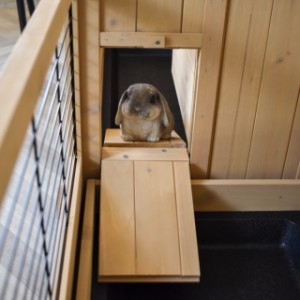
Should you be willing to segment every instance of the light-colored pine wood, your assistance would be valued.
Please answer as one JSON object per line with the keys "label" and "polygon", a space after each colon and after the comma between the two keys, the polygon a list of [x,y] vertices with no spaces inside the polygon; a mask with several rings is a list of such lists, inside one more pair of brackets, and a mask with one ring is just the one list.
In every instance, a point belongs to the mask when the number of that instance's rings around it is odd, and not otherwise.
{"label": "light-colored pine wood", "polygon": [[288,146],[299,89],[300,67],[300,58],[299,54],[300,44],[300,1],[275,1],[274,3],[264,66],[258,106],[251,147],[247,172],[247,178],[281,178]]}
{"label": "light-colored pine wood", "polygon": [[201,73],[198,67],[198,72],[196,85],[195,108],[194,113],[190,152],[192,178],[205,178],[208,176],[210,161],[211,149],[212,141],[218,90],[223,48],[223,41],[225,30],[225,23],[227,8],[227,1],[219,1],[213,0],[205,2],[205,16],[203,28],[203,40],[201,54],[198,65],[201,66]]}
{"label": "light-colored pine wood", "polygon": [[137,31],[146,32],[175,32],[179,33],[181,30],[182,6],[182,0],[163,0],[165,1],[157,0],[138,0],[137,17]]}
{"label": "light-colored pine wood", "polygon": [[198,66],[197,64],[198,60],[199,50],[193,49],[178,49],[172,51],[172,66],[171,70],[178,100],[183,121],[186,135],[189,146],[190,146],[194,111],[195,87],[196,75]]}
{"label": "light-colored pine wood", "polygon": [[173,167],[171,162],[136,161],[134,164],[135,186],[136,231],[137,265],[137,275],[155,275],[157,276],[180,275],[181,271],[178,232],[178,227],[176,213],[176,202],[173,177]]}
{"label": "light-colored pine wood", "polygon": [[105,147],[102,151],[102,160],[117,160],[121,161],[132,160],[141,160],[139,161],[147,160],[170,161],[188,161],[189,159],[187,155],[187,150],[183,148],[144,148],[122,147]]}
{"label": "light-colored pine wood", "polygon": [[202,28],[204,11],[204,6],[205,0],[184,0],[183,5],[183,13],[182,28],[182,32],[196,33],[200,33],[202,32]]}
{"label": "light-colored pine wood", "polygon": [[76,299],[81,300],[87,300],[91,299],[92,276],[93,258],[94,227],[95,201],[95,190],[96,184],[95,180],[92,179],[87,181],[87,186],[85,199],[84,212],[81,241],[79,261],[79,266],[77,282],[76,287]]}
{"label": "light-colored pine wood", "polygon": [[153,143],[149,142],[137,141],[133,142],[129,141],[125,141],[121,138],[120,133],[120,129],[107,129],[105,135],[104,143],[104,147],[148,147],[153,148],[151,147],[168,148],[186,148],[186,145],[184,141],[173,131],[171,134],[171,139],[167,140],[161,140],[157,142]]}
{"label": "light-colored pine wood", "polygon": [[133,165],[133,161],[110,161],[104,160],[102,163],[100,212],[100,228],[99,271],[102,276],[110,276],[135,275],[136,269],[135,260],[136,262],[135,239],[135,217]]}
{"label": "light-colored pine wood", "polygon": [[0,124],[0,155],[1,159],[0,188],[0,199],[1,203],[13,169],[16,159],[21,147],[25,134],[33,113],[35,105],[40,94],[49,65],[60,33],[67,16],[70,4],[70,0],[56,1],[45,0],[40,3],[23,33],[19,39],[10,56],[0,76],[0,109],[1,113]]}
{"label": "light-colored pine wood", "polygon": [[102,47],[115,48],[113,47],[122,48],[200,48],[202,44],[202,33],[188,33],[150,32],[100,32],[100,46]]}
{"label": "light-colored pine wood", "polygon": [[68,224],[65,242],[64,255],[61,278],[60,283],[59,296],[58,298],[62,300],[67,300],[71,299],[73,286],[73,282],[75,266],[75,259],[77,240],[80,214],[82,195],[83,180],[82,173],[82,161],[80,157],[77,160],[74,181],[73,185],[73,189],[69,214]]}
{"label": "light-colored pine wood", "polygon": [[296,110],[294,118],[293,126],[291,135],[289,143],[289,146],[285,163],[283,175],[282,177],[285,179],[293,179],[300,178],[296,175],[300,176],[299,172],[300,160],[300,94],[299,92]]}
{"label": "light-colored pine wood", "polygon": [[136,18],[137,0],[102,0],[100,9],[101,15],[101,31],[111,32],[112,31],[122,32],[123,31],[130,31],[128,32],[136,31]]}
{"label": "light-colored pine wood", "polygon": [[80,75],[81,116],[82,138],[83,172],[84,178],[96,178],[99,176],[100,168],[101,139],[101,112],[102,94],[104,49],[99,49],[100,15],[100,5],[98,0],[83,0],[78,2],[78,19],[79,59]]}
{"label": "light-colored pine wood", "polygon": [[254,180],[192,180],[192,186],[195,211],[296,211],[300,210],[300,180],[258,180],[252,179]]}
{"label": "light-colored pine wood", "polygon": [[200,277],[200,271],[198,253],[197,248],[197,244],[195,222],[194,218],[190,218],[194,214],[192,191],[191,188],[190,175],[189,164],[186,162],[176,162],[173,164],[174,170],[174,181],[176,193],[176,200],[178,219],[178,227],[180,243],[181,267],[181,271],[183,276],[193,276]]}
{"label": "light-colored pine wood", "polygon": [[260,87],[262,69],[272,9],[273,0],[267,1],[252,0],[246,1],[236,1],[231,1],[230,5],[224,53],[220,88],[213,149],[211,164],[210,178],[245,178],[250,147]]}

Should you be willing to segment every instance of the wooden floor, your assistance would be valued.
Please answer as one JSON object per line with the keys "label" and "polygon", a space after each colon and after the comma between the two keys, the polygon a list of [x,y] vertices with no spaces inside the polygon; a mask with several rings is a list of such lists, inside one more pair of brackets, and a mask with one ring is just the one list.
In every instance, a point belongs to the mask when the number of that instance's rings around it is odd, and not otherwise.
{"label": "wooden floor", "polygon": [[17,40],[20,35],[18,16],[16,6],[16,1],[12,0],[1,0],[0,7],[0,73],[3,67]]}

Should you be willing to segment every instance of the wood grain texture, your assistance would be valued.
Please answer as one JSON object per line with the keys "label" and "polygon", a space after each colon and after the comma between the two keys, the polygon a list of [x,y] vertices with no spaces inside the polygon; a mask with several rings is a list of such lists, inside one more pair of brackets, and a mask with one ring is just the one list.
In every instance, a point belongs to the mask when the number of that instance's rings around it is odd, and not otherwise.
{"label": "wood grain texture", "polygon": [[100,167],[101,139],[101,112],[103,64],[104,52],[99,47],[100,17],[100,12],[99,1],[95,0],[83,0],[78,2],[78,22],[79,26],[78,30],[79,48],[80,85],[81,107],[82,148],[83,164],[83,172],[84,178],[95,178],[99,177]]}
{"label": "wood grain texture", "polygon": [[200,48],[202,44],[202,34],[198,33],[180,33],[158,32],[100,32],[100,46],[102,47],[115,48],[113,47],[122,48],[186,48]]}
{"label": "wood grain texture", "polygon": [[190,153],[191,167],[192,178],[207,178],[209,171],[211,149],[215,119],[215,113],[219,82],[219,76],[221,68],[224,35],[225,31],[225,25],[227,10],[227,1],[205,1],[205,15],[203,29],[203,39],[201,55],[198,65],[201,66],[201,71],[198,77],[196,84],[195,109],[194,114]]}
{"label": "wood grain texture", "polygon": [[201,33],[202,31],[203,20],[204,10],[204,6],[205,0],[184,0],[183,7],[182,31],[183,32],[197,33]]}
{"label": "wood grain texture", "polygon": [[94,229],[95,202],[95,186],[96,188],[95,180],[91,179],[93,180],[88,180],[87,185],[85,200],[84,209],[84,213],[82,229],[82,233],[80,249],[79,266],[77,282],[76,289],[76,299],[81,300],[87,300],[91,299],[92,277],[93,255]]}
{"label": "wood grain texture", "polygon": [[200,271],[198,253],[198,247],[196,235],[195,220],[191,217],[194,213],[192,192],[191,188],[190,175],[189,164],[186,162],[176,162],[173,164],[174,172],[174,181],[176,193],[176,199],[178,219],[178,228],[180,244],[181,268],[182,276],[191,276],[200,277]]}
{"label": "wood grain texture", "polygon": [[137,263],[137,275],[180,275],[181,273],[178,232],[178,228],[176,212],[176,202],[173,177],[173,168],[171,162],[134,162],[135,182],[136,233]]}
{"label": "wood grain texture", "polygon": [[247,178],[281,178],[288,146],[299,89],[300,67],[300,58],[299,54],[300,42],[300,1],[275,1],[274,4],[269,34],[258,105],[247,172]]}
{"label": "wood grain texture", "polygon": [[75,258],[78,233],[79,223],[79,219],[81,206],[82,194],[83,183],[82,170],[82,162],[81,157],[77,159],[75,175],[73,186],[74,186],[72,194],[71,204],[69,212],[69,217],[68,221],[67,234],[65,241],[64,256],[61,275],[60,284],[59,294],[58,299],[63,300],[67,300],[71,299],[73,286],[73,282],[75,266]]}
{"label": "wood grain texture", "polygon": [[192,186],[195,211],[298,211],[300,208],[300,180],[283,180],[279,179],[269,180],[227,180],[192,180]]}
{"label": "wood grain texture", "polygon": [[136,271],[135,259],[136,255],[135,244],[135,215],[133,165],[133,161],[103,161],[102,164],[100,212],[100,235],[99,239],[100,243],[99,256],[99,273],[103,276],[109,276],[134,275]]}
{"label": "wood grain texture", "polygon": [[105,32],[118,31],[118,32],[125,31],[133,32],[136,31],[136,18],[137,0],[102,0],[100,9],[101,15],[101,26],[100,30]]}
{"label": "wood grain texture", "polygon": [[197,79],[196,74],[197,76],[198,62],[199,50],[193,49],[180,49],[172,51],[172,66],[171,70],[178,100],[183,121],[186,135],[189,146],[190,146],[193,123],[194,108],[195,90],[195,83]]}
{"label": "wood grain texture", "polygon": [[285,179],[295,179],[300,178],[296,176],[300,176],[299,172],[300,162],[300,94],[299,92],[296,110],[294,117],[294,119],[291,136],[290,138],[288,150],[284,168],[283,175],[282,177]]}
{"label": "wood grain texture", "polygon": [[175,32],[179,33],[181,30],[182,6],[182,0],[163,0],[165,1],[157,0],[138,0],[137,19],[137,31],[146,32]]}
{"label": "wood grain texture", "polygon": [[260,87],[264,58],[272,10],[273,0],[267,1],[252,0],[248,1],[231,1],[230,5],[227,28],[222,71],[220,82],[220,88],[216,118],[216,123],[211,164],[210,178],[245,178],[250,147]]}

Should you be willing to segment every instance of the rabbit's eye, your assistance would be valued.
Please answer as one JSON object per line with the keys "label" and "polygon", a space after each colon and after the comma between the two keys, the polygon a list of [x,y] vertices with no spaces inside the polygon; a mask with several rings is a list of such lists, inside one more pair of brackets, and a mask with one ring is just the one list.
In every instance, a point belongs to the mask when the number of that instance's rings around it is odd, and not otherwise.
{"label": "rabbit's eye", "polygon": [[127,90],[124,94],[123,99],[126,100],[128,99],[128,94]]}
{"label": "rabbit's eye", "polygon": [[153,94],[150,99],[150,103],[153,104],[156,102],[156,98]]}

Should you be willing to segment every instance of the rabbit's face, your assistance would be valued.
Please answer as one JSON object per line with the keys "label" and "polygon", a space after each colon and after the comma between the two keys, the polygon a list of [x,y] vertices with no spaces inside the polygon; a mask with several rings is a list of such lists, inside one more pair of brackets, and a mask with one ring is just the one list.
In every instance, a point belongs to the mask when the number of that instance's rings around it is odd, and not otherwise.
{"label": "rabbit's face", "polygon": [[163,113],[163,109],[162,104],[159,97],[159,92],[153,86],[144,84],[134,84],[127,89],[124,93],[123,96],[122,108],[122,112],[125,118],[130,119],[138,119],[153,120],[159,117]]}

